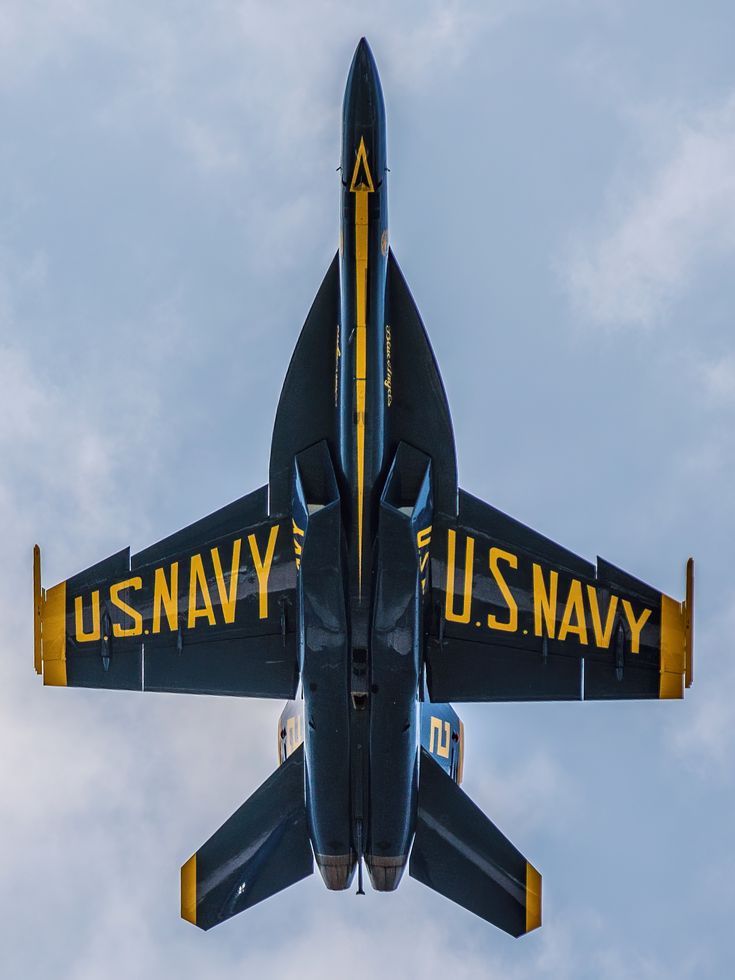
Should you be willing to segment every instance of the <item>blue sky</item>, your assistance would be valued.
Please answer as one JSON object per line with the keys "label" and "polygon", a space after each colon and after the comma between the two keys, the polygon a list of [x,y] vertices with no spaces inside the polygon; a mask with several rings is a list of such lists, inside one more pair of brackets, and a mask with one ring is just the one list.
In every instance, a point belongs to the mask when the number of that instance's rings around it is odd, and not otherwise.
{"label": "blue sky", "polygon": [[[0,516],[2,524],[0,706],[0,865],[2,869],[0,975],[11,977],[126,977],[353,976],[643,978],[723,977],[732,970],[731,911],[734,906],[735,581],[729,551],[735,524],[735,352],[733,338],[735,231],[735,9],[724,3],[539,2],[417,3],[190,3],[5,0],[0,16]],[[265,482],[274,409],[293,344],[337,241],[340,104],[349,61],[360,34],[368,35],[381,73],[388,111],[391,241],[428,326],[455,418],[461,485],[588,558],[599,554],[675,596],[682,596],[685,558],[697,558],[696,682],[683,703],[463,706],[468,745],[464,788],[544,874],[545,925],[516,942],[407,879],[395,895],[333,895],[314,877],[206,935],[178,919],[178,867],[274,768],[277,703],[43,689],[32,672],[30,565],[32,543],[41,543],[47,586],[129,543],[136,550]]]}

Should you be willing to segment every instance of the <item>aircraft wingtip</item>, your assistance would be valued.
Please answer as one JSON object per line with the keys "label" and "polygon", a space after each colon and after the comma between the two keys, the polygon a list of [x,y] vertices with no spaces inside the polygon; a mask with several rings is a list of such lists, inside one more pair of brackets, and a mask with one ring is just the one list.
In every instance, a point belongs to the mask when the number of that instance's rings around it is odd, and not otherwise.
{"label": "aircraft wingtip", "polygon": [[540,927],[542,923],[542,917],[541,913],[542,903],[542,879],[540,873],[528,862],[526,862],[526,934],[527,933]]}
{"label": "aircraft wingtip", "polygon": [[181,917],[192,924],[197,925],[197,913],[196,890],[197,875],[196,870],[196,852],[184,864],[181,869]]}

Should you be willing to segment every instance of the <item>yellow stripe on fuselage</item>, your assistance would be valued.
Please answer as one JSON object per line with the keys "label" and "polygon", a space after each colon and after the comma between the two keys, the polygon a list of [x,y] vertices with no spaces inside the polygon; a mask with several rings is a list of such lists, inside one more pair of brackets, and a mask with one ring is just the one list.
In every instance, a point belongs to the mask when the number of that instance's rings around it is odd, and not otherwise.
{"label": "yellow stripe on fuselage", "polygon": [[367,367],[367,322],[368,230],[368,194],[375,191],[368,164],[364,141],[361,137],[349,190],[355,194],[355,278],[356,313],[355,348],[355,401],[358,549],[358,595],[362,596],[363,533],[364,523],[366,395]]}

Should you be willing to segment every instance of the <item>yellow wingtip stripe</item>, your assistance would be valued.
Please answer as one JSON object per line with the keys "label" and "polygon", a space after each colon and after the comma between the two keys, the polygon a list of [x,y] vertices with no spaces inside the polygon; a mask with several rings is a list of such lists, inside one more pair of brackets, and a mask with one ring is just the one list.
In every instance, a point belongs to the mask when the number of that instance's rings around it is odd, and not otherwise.
{"label": "yellow wingtip stripe", "polygon": [[527,860],[526,865],[526,934],[542,925],[542,879],[540,874]]}
{"label": "yellow wingtip stripe", "polygon": [[44,597],[41,616],[43,681],[46,686],[67,686],[66,641],[66,582],[62,582],[47,591]]}
{"label": "yellow wingtip stripe", "polygon": [[683,699],[685,664],[686,658],[684,616],[682,604],[662,593],[661,602],[660,665],[659,699]]}
{"label": "yellow wingtip stripe", "polygon": [[678,602],[665,594],[661,594],[660,659],[659,699],[682,699],[684,695],[684,687],[690,687],[693,681],[693,646],[694,564],[691,558],[687,561],[686,574],[686,593],[684,602]]}
{"label": "yellow wingtip stripe", "polygon": [[181,917],[192,924],[197,925],[197,907],[196,898],[197,864],[196,853],[185,862],[181,869]]}

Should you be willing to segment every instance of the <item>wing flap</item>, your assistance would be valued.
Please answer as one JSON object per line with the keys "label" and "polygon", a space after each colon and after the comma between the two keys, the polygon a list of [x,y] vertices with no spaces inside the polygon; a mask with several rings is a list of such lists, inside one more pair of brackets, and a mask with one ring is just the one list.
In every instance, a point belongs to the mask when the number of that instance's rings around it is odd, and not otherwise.
{"label": "wing flap", "polygon": [[540,649],[530,649],[508,644],[467,640],[446,634],[442,642],[435,637],[430,638],[427,648],[427,681],[432,701],[436,700],[457,702],[476,701],[520,701],[581,700],[583,681],[580,658],[575,655],[544,652]]}

